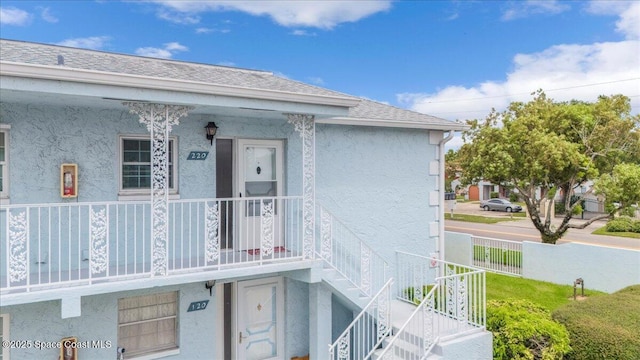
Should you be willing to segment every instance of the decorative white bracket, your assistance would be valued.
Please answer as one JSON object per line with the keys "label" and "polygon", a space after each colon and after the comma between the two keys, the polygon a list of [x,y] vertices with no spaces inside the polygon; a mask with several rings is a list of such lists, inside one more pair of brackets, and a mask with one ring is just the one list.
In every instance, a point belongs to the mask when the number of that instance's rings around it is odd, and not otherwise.
{"label": "decorative white bracket", "polygon": [[288,118],[288,122],[294,125],[295,129],[300,135],[302,139],[303,185],[303,259],[312,259],[315,241],[314,240],[315,233],[314,229],[315,213],[315,126],[314,115],[304,114],[285,114]]}
{"label": "decorative white bracket", "polygon": [[124,102],[123,104],[129,108],[130,112],[139,116],[140,123],[145,124],[151,136],[152,165],[151,170],[152,187],[151,192],[151,204],[152,208],[151,219],[152,276],[163,276],[167,274],[168,268],[168,199],[169,187],[168,183],[169,171],[168,161],[169,151],[169,135],[173,126],[179,124],[179,119],[187,115],[194,107],[175,105],[157,104],[138,102]]}

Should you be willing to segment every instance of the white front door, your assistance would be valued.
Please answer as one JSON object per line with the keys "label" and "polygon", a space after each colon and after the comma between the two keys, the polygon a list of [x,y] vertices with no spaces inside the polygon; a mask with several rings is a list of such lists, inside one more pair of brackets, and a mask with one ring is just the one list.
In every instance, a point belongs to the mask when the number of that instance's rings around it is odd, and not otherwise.
{"label": "white front door", "polygon": [[237,325],[238,333],[236,354],[238,359],[259,360],[282,359],[284,355],[284,316],[283,279],[279,277],[238,282],[237,301]]}
{"label": "white front door", "polygon": [[283,206],[277,202],[275,197],[283,195],[282,187],[283,177],[283,142],[278,140],[259,140],[241,139],[237,141],[238,147],[238,184],[239,196],[244,200],[239,208],[239,239],[234,246],[238,250],[248,250],[255,254],[269,255],[277,247],[282,245],[282,218],[279,214]]}

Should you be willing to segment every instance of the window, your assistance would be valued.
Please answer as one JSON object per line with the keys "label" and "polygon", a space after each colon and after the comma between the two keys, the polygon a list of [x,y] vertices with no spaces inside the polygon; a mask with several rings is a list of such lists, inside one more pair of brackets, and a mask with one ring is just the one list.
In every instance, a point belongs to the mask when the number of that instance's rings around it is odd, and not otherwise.
{"label": "window", "polygon": [[118,304],[118,342],[117,346],[125,349],[127,357],[178,349],[177,326],[177,292],[165,293],[148,295],[119,299]]}
{"label": "window", "polygon": [[[149,194],[152,185],[151,176],[152,157],[151,142],[150,137],[139,136],[122,136],[120,139],[120,195]],[[169,159],[168,168],[169,176],[168,183],[170,193],[177,194],[176,177],[176,151],[174,151],[177,142],[175,138],[170,138],[169,143]]]}
{"label": "window", "polygon": [[[9,314],[0,314],[0,343],[4,344],[4,342],[10,340],[9,333],[9,324],[10,326]],[[0,349],[0,360],[9,360],[9,354],[10,346],[2,346]]]}
{"label": "window", "polygon": [[9,138],[8,134],[9,126],[5,124],[0,124],[0,198],[7,199],[9,196],[9,183],[8,168],[9,162],[8,155],[8,142]]}

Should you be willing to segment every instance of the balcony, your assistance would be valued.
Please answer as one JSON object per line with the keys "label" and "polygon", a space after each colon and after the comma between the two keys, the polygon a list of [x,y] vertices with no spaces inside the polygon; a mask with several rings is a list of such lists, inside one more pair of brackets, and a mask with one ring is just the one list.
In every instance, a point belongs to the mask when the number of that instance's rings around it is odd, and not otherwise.
{"label": "balcony", "polygon": [[[0,291],[1,295],[31,293],[44,290],[146,279],[164,279],[197,273],[205,275],[217,271],[299,262],[313,258],[313,245],[303,242],[303,200],[301,196],[279,197],[183,200],[169,201],[165,217],[160,221],[153,218],[151,201],[12,205],[3,207],[0,211]],[[154,228],[158,223],[167,224],[160,229],[160,241]],[[158,269],[164,275],[158,277]]]}

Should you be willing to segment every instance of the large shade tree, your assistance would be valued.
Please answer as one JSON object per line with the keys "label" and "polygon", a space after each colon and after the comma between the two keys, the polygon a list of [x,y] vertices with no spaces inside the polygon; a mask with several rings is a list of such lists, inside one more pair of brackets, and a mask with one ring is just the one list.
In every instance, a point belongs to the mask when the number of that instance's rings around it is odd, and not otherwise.
{"label": "large shade tree", "polygon": [[[484,121],[469,120],[470,129],[463,134],[466,143],[460,148],[458,160],[463,171],[463,182],[472,183],[482,179],[514,188],[525,203],[533,223],[540,233],[543,243],[554,243],[564,235],[569,228],[584,228],[596,221],[607,217],[640,201],[638,178],[630,175],[640,169],[640,115],[632,116],[629,98],[621,95],[603,96],[593,103],[579,101],[555,102],[540,89],[528,103],[514,102],[503,112],[492,111]],[[582,193],[575,197],[575,189],[590,180],[597,184],[589,192],[595,191],[607,197],[607,212],[586,221],[570,222],[581,209],[579,197],[587,194]],[[552,223],[550,215],[553,202],[542,200],[555,198],[558,190],[562,196],[565,213],[560,223]],[[540,209],[542,205],[547,206],[542,217]]]}

